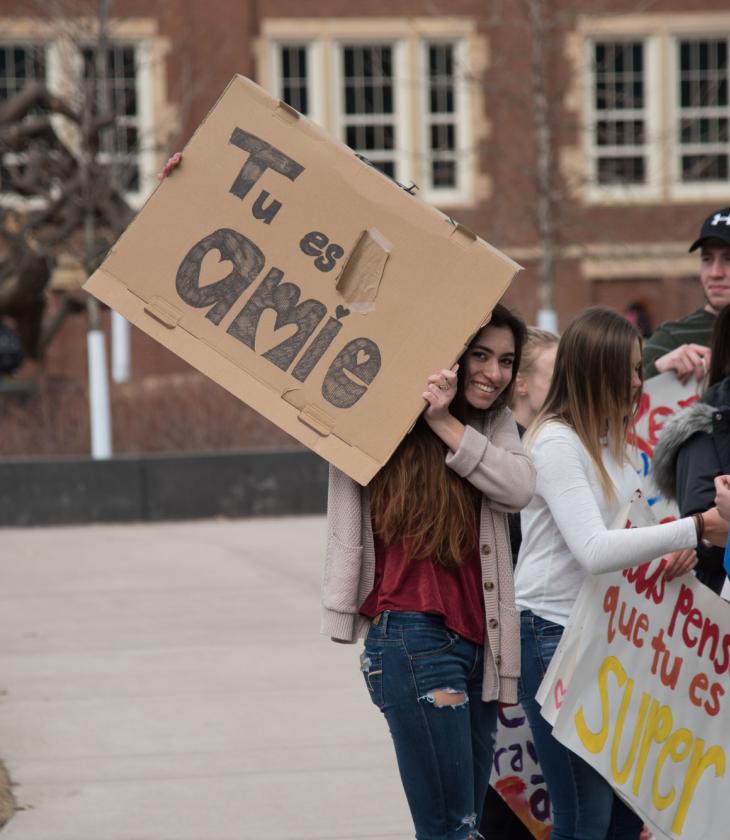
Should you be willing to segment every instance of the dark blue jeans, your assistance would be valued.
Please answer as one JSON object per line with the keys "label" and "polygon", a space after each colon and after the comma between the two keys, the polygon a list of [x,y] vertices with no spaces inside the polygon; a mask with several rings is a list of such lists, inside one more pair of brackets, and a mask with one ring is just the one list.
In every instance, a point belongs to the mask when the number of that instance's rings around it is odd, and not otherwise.
{"label": "dark blue jeans", "polygon": [[551,840],[639,840],[643,821],[633,813],[613,791],[608,782],[580,757],[565,747],[552,736],[552,728],[542,716],[535,695],[562,636],[563,627],[541,618],[525,610],[521,617],[521,634],[522,654],[520,692],[522,705],[530,724],[540,764],[549,792],[553,813],[553,828]]}
{"label": "dark blue jeans", "polygon": [[[482,702],[483,648],[447,630],[441,617],[415,612],[386,612],[380,614],[372,623],[361,659],[363,675],[372,700],[385,715],[395,747],[399,770],[414,823],[418,840],[465,840],[480,838],[478,827],[491,769],[497,716],[497,702]],[[458,701],[455,705],[445,705],[442,692]]]}

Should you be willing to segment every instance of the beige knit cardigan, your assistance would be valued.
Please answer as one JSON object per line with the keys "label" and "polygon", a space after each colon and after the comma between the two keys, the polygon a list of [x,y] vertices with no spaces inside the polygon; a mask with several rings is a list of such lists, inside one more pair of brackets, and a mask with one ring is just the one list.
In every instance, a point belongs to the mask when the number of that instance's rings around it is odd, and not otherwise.
{"label": "beige knit cardigan", "polygon": [[[515,422],[508,408],[492,412],[482,412],[470,419],[458,450],[446,454],[446,464],[482,492],[480,519],[480,550],[485,616],[483,701],[517,702],[517,682],[520,670],[520,622],[514,599],[513,572],[506,513],[518,511],[528,503],[534,491],[535,469],[522,447]],[[374,586],[375,554],[368,491],[336,468],[330,466],[328,496],[328,527],[327,548],[322,585],[322,633],[340,642],[353,642],[367,634],[369,620],[357,612]]]}

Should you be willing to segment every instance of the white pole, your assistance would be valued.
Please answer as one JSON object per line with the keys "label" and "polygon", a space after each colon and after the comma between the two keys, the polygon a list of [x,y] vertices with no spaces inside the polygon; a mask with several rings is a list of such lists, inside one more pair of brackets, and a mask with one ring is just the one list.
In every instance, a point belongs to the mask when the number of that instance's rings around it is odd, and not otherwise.
{"label": "white pole", "polygon": [[130,377],[130,326],[128,321],[116,311],[112,311],[111,316],[112,364],[112,380],[116,383],[123,383],[128,381]]}
{"label": "white pole", "polygon": [[109,400],[109,393],[104,335],[100,329],[87,331],[87,344],[89,379],[91,442],[92,458],[97,459],[106,459],[111,457],[112,453],[111,422]]}
{"label": "white pole", "polygon": [[548,330],[554,333],[558,333],[558,325],[557,312],[552,309],[539,309],[537,315],[537,326],[542,329]]}

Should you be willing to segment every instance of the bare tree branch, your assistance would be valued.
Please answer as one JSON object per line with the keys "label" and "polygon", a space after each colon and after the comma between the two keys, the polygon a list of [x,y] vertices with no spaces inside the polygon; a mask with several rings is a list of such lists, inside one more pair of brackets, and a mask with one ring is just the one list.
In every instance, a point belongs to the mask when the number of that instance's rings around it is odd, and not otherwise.
{"label": "bare tree branch", "polygon": [[0,125],[19,122],[31,111],[36,108],[45,110],[49,112],[61,114],[76,123],[80,123],[80,116],[61,98],[49,92],[47,88],[41,83],[34,82],[26,85],[20,92],[0,106]]}

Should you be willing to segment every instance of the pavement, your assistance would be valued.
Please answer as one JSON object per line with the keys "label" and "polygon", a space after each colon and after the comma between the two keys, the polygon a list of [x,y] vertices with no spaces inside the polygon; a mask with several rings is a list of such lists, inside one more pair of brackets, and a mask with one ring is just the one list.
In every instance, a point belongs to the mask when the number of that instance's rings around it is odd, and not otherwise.
{"label": "pavement", "polygon": [[319,635],[319,580],[325,537],[323,517],[2,530],[0,534],[0,756],[10,773],[19,809],[2,831],[2,840],[329,840],[402,840],[413,835],[385,722],[368,698],[358,668],[359,647],[335,644]]}

